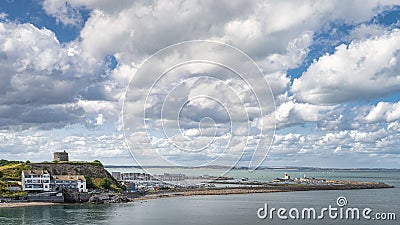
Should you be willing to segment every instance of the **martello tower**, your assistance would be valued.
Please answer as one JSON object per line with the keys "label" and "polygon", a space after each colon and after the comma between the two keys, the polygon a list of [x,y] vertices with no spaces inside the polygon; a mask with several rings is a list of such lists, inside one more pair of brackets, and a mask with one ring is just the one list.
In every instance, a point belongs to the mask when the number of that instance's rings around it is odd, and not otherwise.
{"label": "martello tower", "polygon": [[62,152],[54,152],[54,159],[52,160],[57,161],[69,161],[68,154],[65,150]]}

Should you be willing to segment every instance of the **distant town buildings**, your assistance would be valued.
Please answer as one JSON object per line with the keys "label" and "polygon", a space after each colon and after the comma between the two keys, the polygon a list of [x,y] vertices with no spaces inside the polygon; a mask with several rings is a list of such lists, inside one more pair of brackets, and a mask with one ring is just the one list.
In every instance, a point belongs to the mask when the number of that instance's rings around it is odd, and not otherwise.
{"label": "distant town buildings", "polygon": [[161,175],[155,175],[153,176],[149,174],[145,173],[130,173],[112,172],[112,175],[116,180],[125,182],[138,181],[182,181],[186,179],[188,177],[184,174],[180,173],[172,174],[174,173],[165,173]]}
{"label": "distant town buildings", "polygon": [[158,175],[158,179],[162,181],[182,181],[186,179],[186,175],[184,174],[179,173],[175,174],[167,173],[162,174],[164,175]]}
{"label": "distant town buildings", "polygon": [[285,174],[283,179],[286,180],[291,180],[290,176],[286,173]]}
{"label": "distant town buildings", "polygon": [[121,172],[113,172],[111,173],[114,178],[118,181],[119,181],[123,180],[121,178]]}
{"label": "distant town buildings", "polygon": [[54,155],[53,160],[56,161],[69,161],[68,153],[64,150],[63,152],[54,152],[53,157]]}
{"label": "distant town buildings", "polygon": [[184,174],[180,173],[166,173],[158,175],[156,174],[150,175],[152,174],[143,173],[135,172],[137,173],[112,172],[112,176],[118,181],[122,183],[126,188],[126,190],[130,192],[147,190],[148,191],[161,189],[188,188],[211,187],[215,187],[215,184],[206,184],[203,180],[214,180],[221,179],[225,180],[225,177],[218,177],[206,175],[198,176],[188,176]]}
{"label": "distant town buildings", "polygon": [[286,173],[285,173],[283,178],[277,178],[272,181],[272,182],[279,183],[293,183],[310,184],[322,184],[327,182],[326,179],[319,179],[306,177],[305,173],[303,176],[304,177],[296,178],[292,178]]}
{"label": "distant town buildings", "polygon": [[139,181],[137,180],[143,181],[147,181],[154,180],[152,176],[150,174],[142,173],[126,173],[116,172],[112,172],[112,175],[116,180],[121,181],[129,182],[132,181]]}

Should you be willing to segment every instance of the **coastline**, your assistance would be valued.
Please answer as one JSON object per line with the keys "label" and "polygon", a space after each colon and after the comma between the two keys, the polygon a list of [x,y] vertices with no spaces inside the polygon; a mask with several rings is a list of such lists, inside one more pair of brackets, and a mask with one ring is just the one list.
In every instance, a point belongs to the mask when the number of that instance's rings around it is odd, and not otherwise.
{"label": "coastline", "polygon": [[40,206],[58,205],[65,204],[63,203],[44,202],[3,202],[1,203],[0,204],[0,209],[5,208],[25,207]]}
{"label": "coastline", "polygon": [[154,193],[141,197],[132,199],[132,202],[138,201],[142,201],[155,199],[166,198],[174,197],[191,196],[212,195],[223,195],[244,194],[266,193],[279,192],[288,192],[286,191],[281,190],[261,189],[255,189],[239,188],[235,189],[227,188],[225,189],[218,189],[200,190],[182,191],[172,192]]}
{"label": "coastline", "polygon": [[[222,195],[245,194],[267,193],[278,192],[290,192],[290,191],[275,189],[271,189],[237,188],[225,188],[221,189],[207,189],[183,191],[174,191],[158,192],[149,194],[142,197],[130,198],[128,202],[133,202],[151,200],[166,198],[178,197],[189,196],[214,195]],[[67,204],[83,204],[81,203],[64,203],[42,202],[4,202],[0,204],[0,209],[5,208],[25,207],[40,206],[58,205]],[[114,203],[85,203],[88,204],[116,204]]]}
{"label": "coastline", "polygon": [[336,186],[326,185],[318,185],[314,186],[304,185],[281,185],[271,186],[249,187],[232,187],[226,188],[204,189],[197,189],[178,191],[163,191],[152,193],[142,197],[134,198],[130,201],[140,201],[154,199],[185,196],[216,195],[246,194],[266,193],[279,192],[311,191],[334,190],[348,190],[371,189],[394,188],[394,186],[388,185],[383,183],[367,182],[352,182],[351,184],[335,185]]}
{"label": "coastline", "polygon": [[[348,190],[367,189],[371,189],[394,188],[394,186],[379,182],[343,182],[339,185],[294,185],[282,184],[262,186],[254,187],[255,186],[247,187],[237,187],[215,188],[205,188],[172,190],[152,192],[142,197],[128,197],[127,194],[121,193],[104,193],[100,195],[97,195],[99,201],[86,203],[89,204],[107,204],[131,202],[143,201],[164,198],[188,196],[213,195],[251,194],[262,193],[284,192],[307,191],[330,190]],[[0,204],[0,209],[3,208],[25,207],[36,206],[61,205],[66,203],[42,202],[4,202]],[[110,199],[115,198],[120,200],[114,201],[109,201]]]}

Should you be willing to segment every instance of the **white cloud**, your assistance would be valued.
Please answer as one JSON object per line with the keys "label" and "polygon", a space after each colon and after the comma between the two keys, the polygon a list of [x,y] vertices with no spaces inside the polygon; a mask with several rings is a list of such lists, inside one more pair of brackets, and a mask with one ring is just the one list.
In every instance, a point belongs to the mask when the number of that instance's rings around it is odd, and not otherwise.
{"label": "white cloud", "polygon": [[68,1],[60,0],[45,0],[43,3],[43,8],[47,14],[51,15],[51,16],[55,17],[57,22],[60,22],[65,25],[79,26],[82,25],[83,21],[82,17],[78,9],[72,7]]}
{"label": "white cloud", "polygon": [[276,124],[278,129],[296,124],[300,124],[310,122],[317,122],[328,116],[335,108],[335,106],[324,106],[314,105],[306,103],[296,103],[292,101],[287,101],[278,106],[275,115]]}
{"label": "white cloud", "polygon": [[351,31],[347,38],[350,41],[359,40],[363,40],[370,39],[384,35],[386,31],[385,27],[375,24],[368,25],[364,24],[361,24],[361,25],[357,27]]}
{"label": "white cloud", "polygon": [[387,130],[392,132],[399,133],[400,133],[400,122],[398,121],[394,121],[396,122],[392,122],[387,125]]}
{"label": "white cloud", "polygon": [[[365,132],[358,130],[344,130],[336,132],[330,132],[306,134],[295,133],[281,134],[277,134],[270,153],[267,159],[270,163],[274,163],[275,160],[280,161],[285,158],[289,158],[292,160],[283,162],[287,165],[304,165],[305,160],[309,166],[309,161],[313,161],[313,165],[324,167],[355,167],[359,166],[366,167],[373,167],[377,165],[380,167],[396,167],[396,160],[398,160],[400,153],[397,146],[400,144],[397,132],[389,133],[385,129],[380,128]],[[387,162],[384,164],[376,164],[376,161]],[[388,160],[384,158],[393,158],[393,160]],[[394,128],[395,124],[393,124],[390,129]]]}
{"label": "white cloud", "polygon": [[13,160],[29,160],[33,162],[52,161],[52,152],[65,150],[70,153],[70,160],[83,160],[92,161],[95,159],[107,160],[110,164],[117,164],[122,162],[125,164],[130,164],[134,163],[133,159],[129,156],[129,152],[126,148],[122,135],[115,133],[101,132],[93,132],[89,135],[75,134],[68,129],[62,129],[58,130],[61,134],[57,134],[57,131],[27,131],[13,132],[15,131],[0,132],[0,151],[2,154],[2,158]]}
{"label": "white cloud", "polygon": [[81,57],[80,54],[71,54],[69,49],[74,48],[73,44],[60,44],[53,32],[45,28],[39,29],[31,24],[19,24],[11,22],[0,23],[0,105],[0,127],[6,127],[10,129],[14,126],[24,129],[35,127],[43,129],[51,129],[55,127],[62,127],[68,124],[81,122],[85,112],[78,104],[79,99],[95,99],[114,100],[113,91],[108,88],[108,83],[97,76],[104,74],[104,61],[94,62],[93,60]]}
{"label": "white cloud", "polygon": [[380,102],[374,107],[373,107],[365,118],[366,121],[371,123],[372,122],[378,122],[385,121],[390,122],[395,121],[400,119],[400,102],[394,103],[384,102]]}
{"label": "white cloud", "polygon": [[[368,19],[387,5],[390,1],[372,2],[354,1],[350,4],[345,4],[341,1],[304,1],[300,3],[291,1],[245,2],[234,3],[230,1],[181,1],[172,3],[162,1],[144,2],[124,1],[119,4],[103,1],[86,1],[70,0],[69,3],[76,8],[85,7],[94,10],[81,33],[83,47],[88,54],[99,57],[109,54],[118,54],[125,57],[129,57],[150,54],[168,45],[183,41],[195,39],[210,39],[223,41],[237,46],[256,59],[262,59],[271,54],[284,54],[291,42],[306,32],[317,30],[331,21],[342,19],[347,23],[357,23]],[[113,32],[104,33],[109,27],[113,27]],[[128,58],[121,62],[128,62]],[[298,57],[293,55],[288,58]],[[302,55],[301,51],[296,53]]]}
{"label": "white cloud", "polygon": [[104,123],[104,119],[103,114],[99,114],[97,118],[96,119],[96,125],[103,125]]}
{"label": "white cloud", "polygon": [[301,77],[293,81],[292,91],[298,100],[318,104],[333,104],[359,100],[366,100],[386,95],[400,90],[400,81],[398,77],[400,74],[399,52],[400,48],[400,30],[396,29],[378,37],[362,41],[355,41],[347,46],[343,44],[337,47],[334,53],[323,56],[313,63]]}
{"label": "white cloud", "polygon": [[[299,129],[303,132],[277,135],[275,146],[278,156],[295,157],[294,161],[305,158],[316,161],[342,155],[348,158],[362,154],[378,153],[396,155],[399,112],[397,103],[380,103],[372,109],[353,109],[335,104],[386,95],[399,90],[399,52],[400,32],[396,30],[389,31],[384,26],[360,24],[385,9],[392,1],[267,1],[238,2],[226,1],[137,1],[123,0],[118,2],[105,0],[45,0],[42,7],[48,14],[64,25],[82,28],[78,39],[61,45],[53,32],[44,28],[40,29],[30,24],[0,23],[0,128],[7,129],[8,134],[0,134],[1,152],[13,159],[19,157],[17,146],[27,147],[24,151],[34,158],[46,158],[49,151],[65,147],[81,159],[110,158],[122,159],[127,156],[119,135],[112,134],[83,137],[79,135],[53,135],[47,131],[37,135],[13,133],[11,126],[44,129],[60,128],[53,131],[66,132],[62,127],[75,123],[90,126],[106,126],[111,121],[117,120],[124,91],[131,77],[145,58],[164,47],[182,41],[197,39],[209,39],[228,43],[242,50],[258,63],[270,84],[277,103],[276,115],[270,115],[262,121],[272,129],[275,125],[275,116],[278,128]],[[175,71],[156,87],[154,96],[150,96],[148,107],[160,108],[161,94],[166,95],[179,78],[189,78],[194,74],[208,75],[210,79],[199,83],[194,80],[184,82],[171,96],[169,104],[165,106],[165,123],[173,124],[180,101],[202,94],[218,98],[228,105],[235,122],[233,148],[226,154],[228,161],[236,157],[245,147],[247,133],[258,131],[247,128],[242,120],[246,120],[243,108],[245,104],[252,120],[250,124],[255,128],[261,123],[256,102],[244,83],[223,73],[213,67],[202,65],[189,65],[184,69]],[[215,134],[225,141],[229,132],[226,121],[228,116],[221,106],[208,99],[197,99],[189,102],[183,111],[185,119],[182,123],[183,135],[172,135],[173,140],[180,144],[202,146]],[[330,55],[326,55],[315,61],[306,72],[291,85],[291,78],[286,75],[288,70],[303,64],[313,43],[314,35],[332,23],[340,23],[357,26],[345,39],[353,42],[349,46],[341,45]],[[159,114],[154,113],[150,120],[153,130],[152,144],[174,160],[200,161],[215,157],[218,153],[211,148],[194,158],[189,155],[182,156],[168,141],[158,136],[160,121],[155,120]],[[176,62],[201,50],[194,48],[163,58],[149,69],[149,74],[171,62]],[[214,56],[216,60],[240,64],[228,54],[207,52],[200,57]],[[207,115],[213,118],[217,127],[199,127],[199,119]],[[104,57],[113,55],[117,61],[117,68],[111,71],[105,66]],[[313,124],[320,128],[317,133],[307,134],[299,124]],[[134,100],[130,106],[133,112],[142,112],[144,102]],[[138,150],[150,163],[154,162],[154,152]],[[88,20],[84,24],[79,10],[91,10]],[[147,134],[133,133],[135,140],[142,141],[147,138]],[[133,119],[134,128],[143,128],[142,120]],[[132,98],[142,95],[146,90],[136,89]],[[260,79],[256,82],[255,89],[265,88]],[[141,81],[143,86],[152,81],[149,76]],[[268,113],[274,109],[272,101],[266,106]],[[376,122],[389,121],[384,128]],[[354,114],[358,114],[358,110],[362,113],[352,121]],[[259,137],[253,136],[251,146]],[[194,139],[191,144],[185,136]],[[173,125],[174,133],[179,129]],[[144,146],[147,151],[152,146]]]}
{"label": "white cloud", "polygon": [[5,20],[7,18],[8,14],[4,12],[0,12],[0,20]]}

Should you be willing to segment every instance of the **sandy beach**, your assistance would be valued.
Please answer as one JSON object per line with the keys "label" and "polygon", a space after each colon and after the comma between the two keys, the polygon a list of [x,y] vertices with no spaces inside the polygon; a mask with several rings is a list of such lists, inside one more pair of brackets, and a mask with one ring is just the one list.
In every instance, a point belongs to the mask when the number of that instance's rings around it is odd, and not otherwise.
{"label": "sandy beach", "polygon": [[2,202],[4,203],[0,203],[0,208],[7,208],[22,207],[39,206],[43,206],[52,205],[63,204],[61,203],[42,202],[24,202],[12,203],[6,202],[8,203]]}

